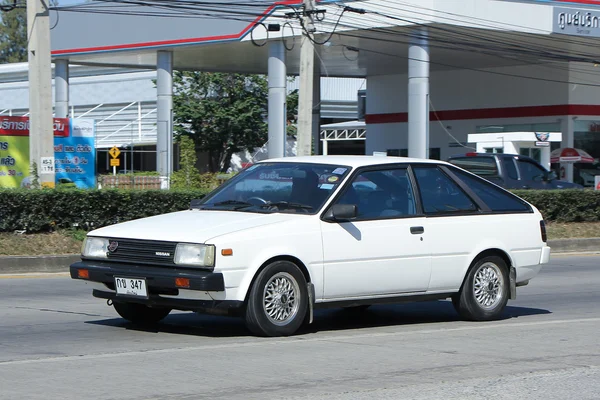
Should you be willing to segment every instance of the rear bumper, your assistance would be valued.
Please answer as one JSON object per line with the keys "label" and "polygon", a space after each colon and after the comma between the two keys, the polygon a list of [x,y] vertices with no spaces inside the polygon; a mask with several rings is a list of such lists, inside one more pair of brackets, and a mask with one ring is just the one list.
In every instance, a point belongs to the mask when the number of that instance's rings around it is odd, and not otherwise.
{"label": "rear bumper", "polygon": [[[225,315],[235,314],[243,306],[243,302],[239,301],[215,300],[210,293],[225,292],[224,278],[222,274],[204,270],[195,270],[176,268],[105,262],[99,261],[81,261],[70,265],[71,278],[94,284],[93,296],[117,302],[133,302],[156,307],[166,307],[174,309]],[[115,288],[115,276],[145,279],[148,292],[148,298],[117,295]],[[189,287],[184,288],[176,287],[175,278],[184,278],[189,280]],[[88,278],[84,279],[80,278],[79,273],[81,269],[88,271]]]}
{"label": "rear bumper", "polygon": [[550,259],[551,247],[547,246],[543,246],[542,249],[540,259],[540,264],[545,264],[549,263]]}

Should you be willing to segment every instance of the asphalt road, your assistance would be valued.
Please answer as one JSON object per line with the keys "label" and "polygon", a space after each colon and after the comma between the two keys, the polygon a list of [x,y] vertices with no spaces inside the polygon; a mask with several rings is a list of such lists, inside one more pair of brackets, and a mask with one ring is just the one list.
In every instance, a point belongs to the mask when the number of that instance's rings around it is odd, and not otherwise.
{"label": "asphalt road", "polygon": [[89,288],[64,276],[0,276],[0,399],[374,399],[600,399],[600,255],[575,257],[556,257],[529,286],[519,288],[517,300],[509,302],[504,320],[486,323],[460,322],[448,301],[374,307],[363,313],[335,310],[319,311],[314,324],[297,336],[288,338],[256,338],[248,334],[241,320],[182,313],[172,313],[157,330],[140,330],[121,319],[101,300],[92,298]]}

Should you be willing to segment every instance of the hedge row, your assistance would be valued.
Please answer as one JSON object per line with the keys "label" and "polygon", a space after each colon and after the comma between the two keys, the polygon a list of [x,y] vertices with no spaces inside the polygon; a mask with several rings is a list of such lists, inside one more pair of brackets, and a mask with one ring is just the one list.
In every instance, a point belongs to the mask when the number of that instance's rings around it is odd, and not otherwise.
{"label": "hedge row", "polygon": [[541,211],[546,221],[565,222],[593,222],[600,221],[600,191],[575,189],[569,190],[516,190],[512,192],[534,205]]}
{"label": "hedge row", "polygon": [[[0,190],[0,232],[10,232],[23,229],[28,232],[46,232],[61,228],[66,229],[76,227],[87,230],[129,220],[188,208],[190,200],[203,197],[208,190],[178,191],[149,190],[145,191],[125,190],[97,190],[93,191],[73,190]],[[584,190],[547,190],[533,191],[529,190],[514,192],[539,208],[547,221],[567,222],[600,221],[600,191]]]}
{"label": "hedge row", "polygon": [[31,233],[52,231],[61,228],[78,228],[88,230],[124,221],[185,209],[189,207],[190,200],[200,198],[206,194],[208,190],[179,191],[139,190],[0,190],[0,232],[10,232],[18,230],[24,230]]}

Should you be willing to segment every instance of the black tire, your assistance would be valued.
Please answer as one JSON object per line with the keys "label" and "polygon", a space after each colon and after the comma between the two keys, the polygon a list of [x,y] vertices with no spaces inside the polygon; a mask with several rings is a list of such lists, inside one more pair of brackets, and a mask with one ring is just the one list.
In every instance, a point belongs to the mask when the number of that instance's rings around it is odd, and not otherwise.
{"label": "black tire", "polygon": [[148,325],[155,324],[162,320],[170,313],[171,309],[165,308],[152,308],[142,304],[122,302],[114,302],[113,305],[118,314],[123,318],[133,323],[141,325]]}
{"label": "black tire", "polygon": [[497,319],[505,308],[509,297],[510,284],[509,279],[508,268],[504,260],[497,256],[489,256],[478,260],[468,273],[461,289],[458,295],[453,297],[452,302],[459,315],[464,319],[474,321],[487,321]]}
{"label": "black tire", "polygon": [[293,334],[301,327],[307,313],[308,303],[308,293],[306,280],[302,272],[294,263],[287,261],[277,261],[270,264],[259,273],[251,288],[246,305],[245,318],[248,329],[257,336],[288,336]]}

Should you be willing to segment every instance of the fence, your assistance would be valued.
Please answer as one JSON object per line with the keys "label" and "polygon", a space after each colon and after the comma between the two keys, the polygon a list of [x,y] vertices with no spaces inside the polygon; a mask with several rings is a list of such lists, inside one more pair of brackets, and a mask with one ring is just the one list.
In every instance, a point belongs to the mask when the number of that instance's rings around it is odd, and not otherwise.
{"label": "fence", "polygon": [[160,176],[143,176],[122,174],[114,176],[110,175],[103,175],[98,177],[98,187],[106,189],[110,188],[129,189],[160,189]]}

